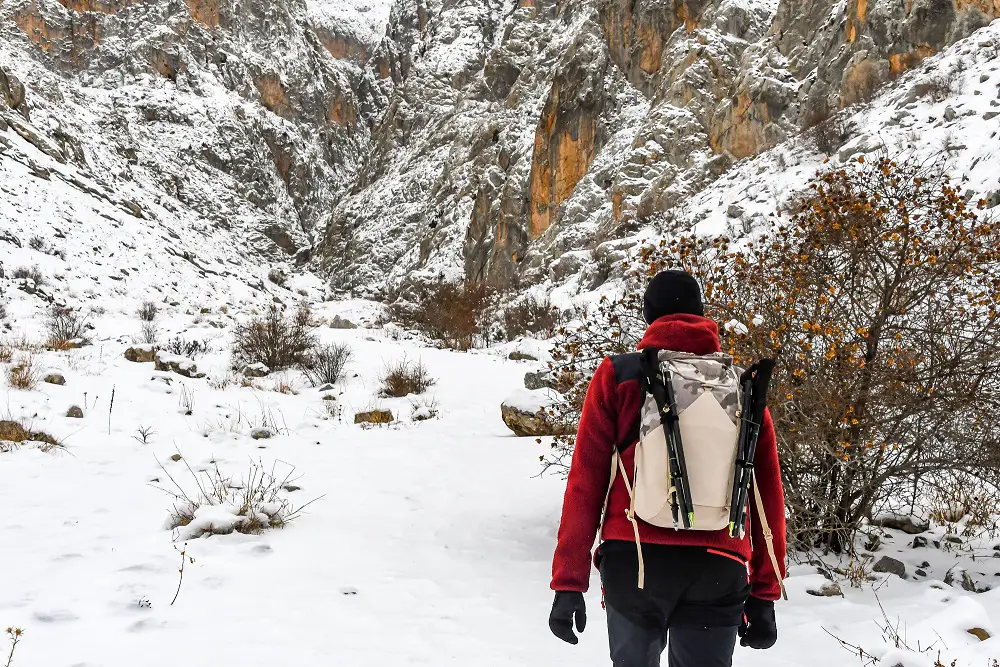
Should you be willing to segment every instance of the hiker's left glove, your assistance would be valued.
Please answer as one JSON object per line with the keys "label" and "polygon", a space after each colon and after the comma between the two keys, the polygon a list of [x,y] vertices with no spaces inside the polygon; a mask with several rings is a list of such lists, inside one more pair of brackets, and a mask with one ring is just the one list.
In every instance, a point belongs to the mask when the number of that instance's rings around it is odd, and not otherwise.
{"label": "hiker's left glove", "polygon": [[586,629],[586,607],[583,593],[572,591],[556,591],[554,600],[549,619],[549,627],[553,634],[564,641],[574,645],[578,643],[578,637],[573,633],[574,617],[577,631],[581,633]]}
{"label": "hiker's left glove", "polygon": [[750,597],[745,604],[744,611],[744,619],[737,632],[741,638],[741,646],[757,649],[769,649],[777,642],[777,629],[773,602]]}

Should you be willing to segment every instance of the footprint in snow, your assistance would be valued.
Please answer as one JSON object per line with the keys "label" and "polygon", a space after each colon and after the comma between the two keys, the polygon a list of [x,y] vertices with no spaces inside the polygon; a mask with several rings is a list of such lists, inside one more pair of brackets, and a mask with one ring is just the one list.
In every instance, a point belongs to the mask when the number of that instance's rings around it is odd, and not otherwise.
{"label": "footprint in snow", "polygon": [[33,616],[35,620],[44,623],[58,623],[69,622],[79,620],[79,617],[72,613],[66,610],[54,610],[47,612],[36,612]]}
{"label": "footprint in snow", "polygon": [[354,587],[344,587],[340,589],[340,594],[347,596],[353,596],[358,594],[358,589]]}

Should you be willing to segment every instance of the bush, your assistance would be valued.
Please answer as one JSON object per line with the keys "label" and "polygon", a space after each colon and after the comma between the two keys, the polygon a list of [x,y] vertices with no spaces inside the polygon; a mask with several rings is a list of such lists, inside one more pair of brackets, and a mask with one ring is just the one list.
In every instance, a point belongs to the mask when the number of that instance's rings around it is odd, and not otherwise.
{"label": "bush", "polygon": [[47,282],[45,277],[37,265],[33,267],[19,267],[12,272],[12,278],[20,280],[25,280],[32,284],[36,289],[42,286]]}
{"label": "bush", "polygon": [[48,341],[50,346],[56,348],[65,348],[70,341],[79,340],[84,340],[88,323],[86,318],[77,311],[69,307],[52,306],[45,321],[49,336]]}
{"label": "bush", "polygon": [[25,356],[11,366],[7,370],[7,377],[9,385],[13,388],[24,390],[33,390],[39,381],[39,371],[33,356]]}
{"label": "bush", "polygon": [[[644,251],[641,264],[629,277],[622,298],[603,301],[594,317],[561,334],[554,355],[559,376],[573,382],[565,403],[556,407],[557,416],[574,427],[588,375],[605,354],[631,348],[644,327],[637,321],[645,279],[662,268],[686,268],[702,281],[709,315],[719,322],[741,323],[722,331],[723,347],[743,366],[765,355],[778,358],[770,402],[782,462],[791,542],[798,547],[850,551],[859,527],[877,513],[908,508],[932,494],[953,474],[999,495],[1000,453],[995,434],[995,416],[1000,413],[1000,341],[995,334],[1000,321],[1000,228],[982,220],[949,179],[933,168],[882,158],[820,173],[804,196],[793,203],[781,226],[735,249],[726,238],[679,239]],[[572,450],[572,435],[558,440],[548,465],[565,465]]]}
{"label": "bush", "polygon": [[435,384],[436,380],[432,378],[424,365],[420,362],[411,362],[405,358],[397,362],[386,365],[381,381],[382,386],[381,393],[387,397],[402,397],[414,394],[422,394]]}
{"label": "bush", "polygon": [[144,322],[151,323],[157,318],[158,312],[158,307],[154,301],[146,301],[137,309],[136,314],[139,319]]}
{"label": "bush", "polygon": [[187,340],[181,336],[177,336],[167,343],[163,349],[169,353],[191,359],[207,354],[211,351],[208,342],[201,340]]}
{"label": "bush", "polygon": [[248,473],[240,479],[222,473],[216,465],[213,469],[196,472],[188,466],[187,470],[193,481],[193,491],[189,493],[161,463],[161,468],[171,483],[169,487],[155,487],[171,496],[175,502],[170,512],[167,528],[180,530],[179,539],[194,539],[205,535],[233,533],[258,534],[269,528],[280,528],[295,520],[312,501],[296,508],[284,495],[284,489],[293,482],[294,467],[289,467],[288,473],[283,476],[276,474],[275,467],[268,469],[258,462],[251,463]]}
{"label": "bush", "polygon": [[268,272],[268,280],[274,284],[280,286],[284,286],[287,280],[287,276],[284,271],[278,268],[274,268]]}
{"label": "bush", "polygon": [[139,334],[135,338],[135,342],[139,344],[152,345],[158,341],[159,337],[159,331],[154,321],[142,321]]}
{"label": "bush", "polygon": [[233,357],[234,370],[239,370],[247,366],[259,363],[266,366],[273,371],[306,365],[317,344],[311,321],[311,312],[306,308],[300,308],[291,318],[287,318],[273,305],[265,315],[254,317],[247,322],[236,325],[234,332]]}
{"label": "bush", "polygon": [[512,340],[519,337],[544,333],[552,334],[559,322],[559,311],[552,306],[548,298],[540,299],[530,297],[521,300],[515,304],[503,309],[503,321],[504,333],[507,340]]}
{"label": "bush", "polygon": [[919,97],[928,98],[935,102],[942,102],[948,99],[954,94],[961,91],[956,90],[958,78],[944,73],[938,73],[928,77],[914,86],[914,91]]}
{"label": "bush", "polygon": [[344,379],[346,367],[353,354],[350,346],[343,344],[328,344],[318,346],[309,355],[307,361],[303,364],[302,369],[307,378],[313,386],[321,386],[327,384],[335,385]]}
{"label": "bush", "polygon": [[392,316],[406,327],[418,330],[432,338],[441,341],[448,347],[460,350],[470,350],[477,342],[490,333],[488,324],[484,320],[491,312],[489,306],[497,291],[488,284],[469,281],[459,284],[440,281],[431,285],[420,287],[415,296],[415,305],[406,306],[397,304],[392,309]]}
{"label": "bush", "polygon": [[42,251],[45,247],[45,240],[40,236],[35,235],[30,239],[28,244],[31,249],[38,251]]}

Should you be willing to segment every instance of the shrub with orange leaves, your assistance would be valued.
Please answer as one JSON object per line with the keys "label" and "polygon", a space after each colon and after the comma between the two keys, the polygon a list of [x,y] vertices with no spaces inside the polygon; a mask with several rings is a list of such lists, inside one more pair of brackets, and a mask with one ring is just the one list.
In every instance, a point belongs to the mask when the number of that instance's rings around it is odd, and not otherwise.
{"label": "shrub with orange leaves", "polygon": [[[744,365],[765,356],[779,359],[769,400],[778,435],[789,519],[789,537],[797,547],[849,551],[858,528],[878,512],[912,507],[939,487],[943,477],[967,479],[1000,496],[1000,334],[1000,226],[982,212],[986,203],[971,202],[935,166],[881,157],[819,172],[810,187],[774,218],[773,228],[745,239],[682,237],[643,249],[640,261],[625,280],[622,298],[605,301],[580,328],[562,332],[556,347],[556,369],[569,387],[567,404],[556,408],[552,417],[568,422],[577,419],[589,372],[604,355],[632,348],[642,332],[641,297],[646,278],[665,268],[686,268],[703,283],[708,314],[722,325],[723,348]],[[548,463],[565,463],[574,443],[570,436],[558,442]]]}

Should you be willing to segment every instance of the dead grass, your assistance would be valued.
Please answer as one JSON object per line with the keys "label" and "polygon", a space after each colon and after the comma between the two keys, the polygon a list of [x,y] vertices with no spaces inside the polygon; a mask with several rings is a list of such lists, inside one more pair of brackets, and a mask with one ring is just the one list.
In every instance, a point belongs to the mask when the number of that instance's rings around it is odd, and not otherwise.
{"label": "dead grass", "polygon": [[381,392],[384,397],[402,397],[414,394],[421,394],[437,383],[435,379],[431,377],[426,367],[420,361],[412,362],[404,357],[400,361],[386,364],[381,380]]}
{"label": "dead grass", "polygon": [[12,443],[16,446],[26,442],[36,442],[41,443],[43,452],[55,448],[64,446],[56,438],[44,432],[32,430],[31,426],[13,419],[0,420],[0,442]]}
{"label": "dead grass", "polygon": [[13,388],[24,390],[31,390],[35,388],[39,381],[39,370],[32,355],[26,355],[19,358],[17,362],[10,366],[7,370],[7,377],[9,385]]}
{"label": "dead grass", "polygon": [[385,425],[394,422],[394,416],[390,410],[375,408],[371,409],[361,412],[355,414],[354,423],[364,425]]}

